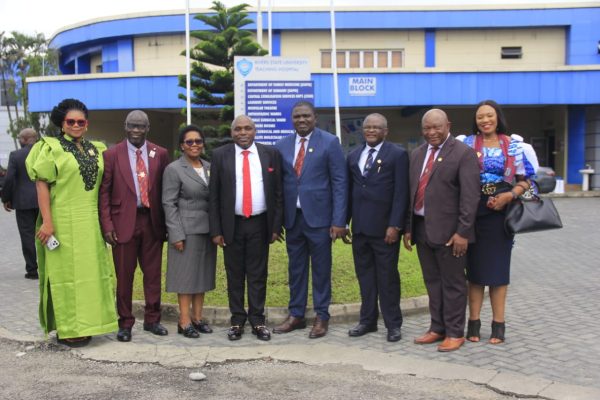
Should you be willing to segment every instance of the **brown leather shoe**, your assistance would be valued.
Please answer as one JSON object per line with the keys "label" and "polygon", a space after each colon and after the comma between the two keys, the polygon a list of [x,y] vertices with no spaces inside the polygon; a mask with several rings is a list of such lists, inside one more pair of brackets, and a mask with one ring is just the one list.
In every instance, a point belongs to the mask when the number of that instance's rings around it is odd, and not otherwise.
{"label": "brown leather shoe", "polygon": [[441,334],[432,331],[428,331],[423,335],[419,337],[414,339],[414,343],[417,344],[430,344],[439,341],[443,340],[445,336]]}
{"label": "brown leather shoe", "polygon": [[442,343],[437,347],[438,351],[443,352],[448,352],[457,350],[462,346],[465,341],[465,337],[458,338],[450,337],[446,337]]}
{"label": "brown leather shoe", "polygon": [[313,326],[309,334],[309,338],[313,339],[322,337],[326,335],[328,330],[328,320],[323,320],[319,317],[317,316],[314,321],[314,322]]}
{"label": "brown leather shoe", "polygon": [[273,333],[279,334],[282,333],[287,333],[297,329],[302,329],[306,328],[306,319],[302,317],[302,318],[295,317],[289,314],[285,321],[281,324],[273,328]]}

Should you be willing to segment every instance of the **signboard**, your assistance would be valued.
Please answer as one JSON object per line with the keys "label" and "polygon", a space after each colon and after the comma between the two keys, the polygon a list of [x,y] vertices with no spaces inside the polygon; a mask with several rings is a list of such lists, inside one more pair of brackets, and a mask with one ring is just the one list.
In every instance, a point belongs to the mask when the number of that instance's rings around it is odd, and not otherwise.
{"label": "signboard", "polygon": [[314,103],[314,93],[313,84],[310,78],[310,67],[307,59],[276,57],[245,57],[236,56],[234,61],[235,65],[234,79],[235,101],[235,115],[247,115],[252,118],[256,125],[257,130],[256,141],[265,144],[272,144],[282,137],[294,132],[291,120],[291,110],[294,104],[303,99]]}
{"label": "signboard", "polygon": [[377,86],[377,77],[350,77],[348,82],[349,92],[349,96],[376,96]]}
{"label": "signboard", "polygon": [[294,132],[293,125],[291,119],[291,110],[295,103],[302,100],[306,100],[314,103],[313,81],[246,81],[246,114],[255,122],[257,131],[256,137],[256,141],[265,144],[273,144],[282,137]]}

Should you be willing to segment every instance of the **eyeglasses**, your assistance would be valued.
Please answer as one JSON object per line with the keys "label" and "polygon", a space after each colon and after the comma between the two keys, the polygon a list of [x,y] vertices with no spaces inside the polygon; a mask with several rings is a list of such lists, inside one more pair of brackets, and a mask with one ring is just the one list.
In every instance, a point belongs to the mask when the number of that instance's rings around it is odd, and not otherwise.
{"label": "eyeglasses", "polygon": [[72,127],[76,125],[79,127],[84,127],[87,125],[88,121],[84,119],[65,119],[64,122],[65,122],[67,126]]}
{"label": "eyeglasses", "polygon": [[184,143],[185,144],[190,147],[194,145],[200,145],[204,143],[204,140],[202,139],[187,139],[189,140],[185,140]]}
{"label": "eyeglasses", "polygon": [[375,131],[377,131],[385,129],[383,126],[377,126],[367,125],[362,127],[363,131],[377,130]]}
{"label": "eyeglasses", "polygon": [[145,124],[126,123],[125,124],[125,128],[128,130],[136,130],[143,131],[147,129],[149,125]]}

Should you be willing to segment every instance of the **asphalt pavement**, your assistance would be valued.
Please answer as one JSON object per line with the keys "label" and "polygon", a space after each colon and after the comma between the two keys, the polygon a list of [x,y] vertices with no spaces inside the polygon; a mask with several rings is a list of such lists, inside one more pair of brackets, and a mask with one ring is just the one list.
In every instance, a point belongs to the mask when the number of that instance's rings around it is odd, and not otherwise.
{"label": "asphalt pavement", "polygon": [[[600,399],[600,342],[597,338],[600,327],[600,228],[600,197],[555,198],[554,202],[562,217],[564,228],[560,230],[518,235],[513,252],[511,277],[506,314],[506,342],[501,345],[489,345],[486,340],[490,333],[491,316],[489,302],[485,304],[482,316],[482,342],[466,343],[458,352],[438,353],[434,345],[420,346],[413,344],[412,339],[428,329],[429,319],[426,312],[407,315],[402,328],[403,339],[396,343],[386,343],[383,322],[379,326],[379,331],[360,338],[349,338],[347,332],[354,322],[333,323],[326,337],[315,340],[307,339],[308,329],[274,336],[270,342],[260,342],[247,330],[241,341],[231,342],[226,339],[226,326],[215,326],[215,332],[195,340],[177,335],[175,320],[164,320],[171,333],[165,337],[157,337],[143,331],[139,323],[134,326],[132,343],[118,343],[113,335],[94,338],[90,346],[72,351],[83,358],[124,362],[150,362],[179,367],[201,367],[206,363],[217,363],[235,360],[270,359],[299,362],[308,365],[340,364],[361,366],[365,370],[391,374],[406,374],[439,379],[466,380],[487,386],[501,393],[557,399]],[[54,334],[45,339],[37,320],[38,296],[38,282],[24,279],[25,272],[14,215],[2,212],[0,216],[0,240],[2,244],[0,255],[0,337],[28,342],[55,341]]]}

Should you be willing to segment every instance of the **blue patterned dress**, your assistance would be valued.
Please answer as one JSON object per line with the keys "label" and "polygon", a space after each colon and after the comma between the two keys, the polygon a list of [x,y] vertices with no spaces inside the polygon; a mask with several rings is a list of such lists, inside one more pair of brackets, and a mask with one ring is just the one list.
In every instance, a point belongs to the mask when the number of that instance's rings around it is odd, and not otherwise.
{"label": "blue patterned dress", "polygon": [[[505,210],[497,211],[490,209],[486,206],[489,195],[482,194],[475,223],[476,243],[469,244],[468,253],[467,276],[468,281],[477,284],[487,286],[497,286],[508,285],[510,280],[510,262],[514,236],[507,234],[504,228]],[[505,157],[501,148],[494,148],[482,147],[482,169],[480,173],[481,185],[491,183],[496,184],[504,182],[505,172]],[[527,175],[523,161],[523,150],[519,141],[511,140],[508,147],[508,154],[515,157],[514,167],[517,175]],[[475,134],[464,138],[464,143],[474,148]],[[505,189],[498,192],[509,191],[512,186],[506,185]]]}

